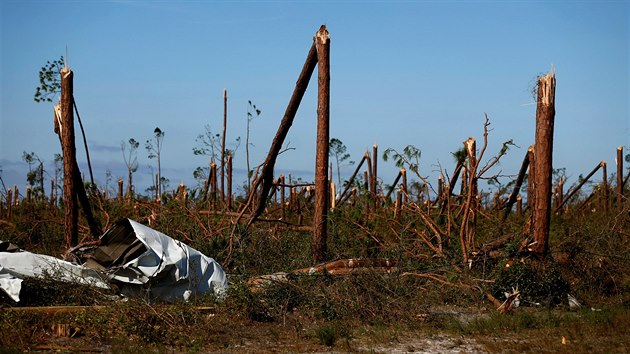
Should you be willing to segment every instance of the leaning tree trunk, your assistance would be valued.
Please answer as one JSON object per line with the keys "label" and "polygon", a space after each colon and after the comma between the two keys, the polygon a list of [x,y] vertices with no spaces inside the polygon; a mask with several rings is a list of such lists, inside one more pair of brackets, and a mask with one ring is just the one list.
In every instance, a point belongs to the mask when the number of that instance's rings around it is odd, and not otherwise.
{"label": "leaning tree trunk", "polygon": [[529,150],[524,158],[516,180],[514,188],[507,201],[502,219],[504,221],[507,219],[511,211],[512,207],[516,201],[523,183],[526,174],[530,163],[529,154]]}
{"label": "leaning tree trunk", "polygon": [[549,232],[550,228],[551,208],[552,164],[554,123],[555,113],[555,91],[556,81],[554,72],[552,67],[552,71],[538,79],[538,95],[536,117],[535,152],[534,159],[535,172],[534,191],[535,197],[533,214],[533,233],[534,245],[531,247],[533,252],[540,255],[545,255],[548,249]]}
{"label": "leaning tree trunk", "polygon": [[73,96],[72,99],[74,110],[77,116],[77,120],[81,131],[86,155],[87,164],[90,176],[90,180],[92,185],[95,185],[95,183],[92,170],[91,162],[87,141],[84,129],[76,104],[76,103]]}
{"label": "leaning tree trunk", "polygon": [[294,119],[309,82],[309,80],[317,64],[317,54],[314,42],[310,49],[303,67],[279,127],[273,140],[267,156],[262,166],[260,176],[255,178],[249,192],[248,200],[242,211],[243,212],[249,207],[256,197],[256,191],[260,185],[262,190],[258,196],[254,211],[249,217],[246,227],[246,229],[252,224],[254,220],[260,216],[264,210],[269,192],[273,184],[273,172],[278,155]]}
{"label": "leaning tree trunk", "polygon": [[315,195],[314,218],[314,228],[312,244],[313,259],[314,263],[320,263],[326,258],[327,224],[327,218],[329,205],[328,178],[329,136],[329,114],[330,62],[329,58],[330,38],[329,33],[323,25],[317,33],[315,38],[318,62],[318,111],[316,161],[315,172]]}

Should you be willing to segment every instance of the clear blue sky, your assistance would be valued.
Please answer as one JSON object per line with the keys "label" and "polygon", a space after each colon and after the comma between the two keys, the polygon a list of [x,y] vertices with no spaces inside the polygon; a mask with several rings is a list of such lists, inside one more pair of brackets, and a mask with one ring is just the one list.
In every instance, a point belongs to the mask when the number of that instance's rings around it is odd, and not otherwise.
{"label": "clear blue sky", "polygon": [[[96,179],[103,185],[107,168],[117,177],[126,175],[119,143],[132,137],[142,142],[150,138],[156,125],[165,132],[162,169],[174,188],[180,181],[194,187],[192,173],[196,166],[207,166],[207,158],[192,155],[195,139],[209,123],[213,132],[220,132],[223,112],[222,89],[228,88],[228,143],[245,136],[247,101],[252,100],[263,112],[252,124],[252,163],[257,164],[263,161],[287,104],[314,35],[321,24],[326,24],[331,36],[331,136],[343,140],[355,161],[375,143],[383,150],[412,144],[422,150],[421,173],[435,180],[439,163],[451,174],[453,167],[452,153],[471,135],[481,141],[485,111],[492,121],[487,158],[497,153],[503,141],[511,139],[521,148],[512,148],[495,173],[516,174],[528,146],[534,143],[535,105],[530,91],[536,76],[555,66],[557,78],[554,166],[566,168],[571,182],[590,171],[600,160],[607,160],[613,174],[617,145],[629,152],[629,1],[252,1],[20,1],[0,0],[0,99],[0,166],[5,184],[25,187],[27,165],[21,158],[23,151],[36,152],[50,171],[54,153],[62,151],[53,129],[52,104],[32,101],[40,66],[69,52],[69,64],[75,75],[75,98],[86,129]],[[287,140],[294,149],[280,156],[275,175],[291,173],[306,180],[313,180],[316,118],[316,80],[312,80]],[[150,182],[150,161],[144,148],[138,154],[141,167],[134,177],[142,192]],[[245,148],[242,142],[235,157],[239,185],[245,180]],[[391,161],[378,164],[385,183],[391,183],[397,171]],[[79,164],[87,175],[81,140],[77,140]],[[349,176],[353,167],[343,170]]]}

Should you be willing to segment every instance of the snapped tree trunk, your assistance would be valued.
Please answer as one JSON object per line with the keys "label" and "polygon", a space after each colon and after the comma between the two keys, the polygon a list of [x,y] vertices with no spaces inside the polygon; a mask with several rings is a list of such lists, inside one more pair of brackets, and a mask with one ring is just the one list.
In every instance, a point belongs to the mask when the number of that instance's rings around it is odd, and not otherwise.
{"label": "snapped tree trunk", "polygon": [[339,197],[339,202],[336,204],[341,204],[344,200],[344,198],[350,189],[353,184],[353,182],[362,165],[365,161],[367,159],[369,159],[369,154],[366,152],[361,160],[357,166],[354,172],[350,178],[347,182],[346,186],[343,191]]}
{"label": "snapped tree trunk", "polygon": [[517,199],[530,163],[529,154],[529,150],[524,158],[516,180],[514,188],[507,202],[502,219],[506,220],[510,213],[513,206]]}
{"label": "snapped tree trunk", "polygon": [[233,207],[232,202],[232,187],[233,159],[232,154],[230,153],[227,158],[227,196],[226,194],[227,202],[227,207],[228,211],[231,211]]}
{"label": "snapped tree trunk", "polygon": [[92,169],[91,165],[91,161],[86,137],[83,125],[76,104],[76,103],[73,96],[72,99],[74,110],[77,116],[77,120],[79,124],[82,135],[86,156],[87,163],[90,176],[90,180],[92,185],[95,185]]}
{"label": "snapped tree trunk", "polygon": [[582,180],[579,184],[567,193],[567,194],[562,201],[559,206],[556,207],[555,212],[556,212],[566,204],[576,192],[580,190],[581,188],[602,166],[603,161],[599,163],[598,163],[596,167],[585,177]]}
{"label": "snapped tree trunk", "polygon": [[326,258],[327,244],[327,219],[329,203],[328,201],[329,195],[328,171],[329,145],[329,114],[330,62],[329,58],[330,38],[329,34],[325,26],[322,26],[315,36],[318,64],[318,110],[316,158],[315,175],[314,229],[312,243],[313,263],[321,263]]}
{"label": "snapped tree trunk", "polygon": [[605,161],[601,161],[602,169],[602,197],[603,209],[606,214],[608,211],[609,204],[608,191],[607,170],[607,166]]}
{"label": "snapped tree trunk", "polygon": [[371,185],[372,189],[371,192],[374,198],[374,202],[373,207],[375,211],[378,206],[378,194],[377,188],[378,190],[378,184],[377,180],[378,172],[377,166],[378,162],[378,147],[375,143],[373,146],[373,153],[372,158],[373,156],[372,169],[373,167],[371,179],[372,177]]}
{"label": "snapped tree trunk", "polygon": [[532,245],[532,251],[537,254],[542,255],[547,253],[550,227],[551,205],[552,167],[553,141],[555,110],[555,91],[556,81],[554,72],[552,67],[552,71],[538,79],[538,95],[536,116],[535,153],[534,163],[535,167],[535,191],[534,189],[535,197],[533,215],[534,228],[533,233],[534,245]]}
{"label": "snapped tree trunk", "polygon": [[619,146],[617,149],[617,155],[616,157],[617,171],[616,175],[617,179],[617,199],[616,197],[618,211],[621,212],[623,211],[623,147]]}
{"label": "snapped tree trunk", "polygon": [[75,246],[78,242],[78,210],[77,201],[75,169],[76,155],[72,98],[73,96],[73,72],[65,66],[61,71],[61,77],[62,89],[60,102],[61,116],[61,120],[58,127],[58,133],[61,140],[63,161],[64,181],[64,216],[65,242],[67,249]]}
{"label": "snapped tree trunk", "polygon": [[267,156],[263,163],[260,176],[256,177],[250,190],[248,201],[243,210],[247,209],[255,197],[257,188],[262,184],[261,191],[258,196],[254,212],[251,213],[245,229],[247,229],[252,222],[261,215],[264,210],[269,192],[273,184],[273,172],[277,158],[285,139],[292,124],[296,114],[318,60],[314,41],[308,54],[305,62],[288,105],[277,132],[273,140]]}
{"label": "snapped tree trunk", "polygon": [[223,129],[222,135],[221,154],[221,160],[220,179],[221,177],[220,186],[220,194],[221,192],[220,198],[222,203],[226,202],[225,201],[225,191],[224,186],[226,165],[225,152],[226,137],[227,123],[227,91],[228,90],[224,89],[223,97],[224,101]]}

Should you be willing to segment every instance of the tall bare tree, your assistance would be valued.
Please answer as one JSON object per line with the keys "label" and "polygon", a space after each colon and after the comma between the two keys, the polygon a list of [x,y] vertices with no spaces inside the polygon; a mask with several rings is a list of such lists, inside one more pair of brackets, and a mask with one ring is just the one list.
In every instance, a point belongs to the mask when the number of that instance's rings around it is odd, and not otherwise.
{"label": "tall bare tree", "polygon": [[138,167],[137,154],[137,150],[139,147],[139,142],[133,138],[129,138],[128,142],[122,141],[121,144],[121,149],[125,163],[127,168],[128,176],[128,180],[127,193],[128,197],[133,197],[134,194],[133,189],[133,179],[132,181],[133,174],[137,171]]}

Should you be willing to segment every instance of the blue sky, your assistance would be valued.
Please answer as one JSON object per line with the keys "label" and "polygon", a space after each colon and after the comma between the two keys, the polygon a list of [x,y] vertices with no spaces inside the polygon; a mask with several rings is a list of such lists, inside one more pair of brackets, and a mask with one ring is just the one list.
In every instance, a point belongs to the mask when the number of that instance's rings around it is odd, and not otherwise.
{"label": "blue sky", "polygon": [[[440,165],[451,174],[453,167],[452,153],[471,135],[481,143],[485,111],[491,120],[487,158],[498,152],[503,141],[511,139],[516,144],[493,173],[516,174],[528,146],[534,143],[535,105],[530,91],[536,76],[555,67],[557,79],[554,166],[566,168],[571,183],[605,159],[614,173],[615,148],[622,146],[630,153],[629,92],[629,6],[627,1],[220,1],[6,1],[0,1],[0,166],[5,184],[24,187],[27,164],[20,159],[24,151],[37,153],[50,171],[54,154],[62,151],[52,126],[52,103],[35,103],[32,96],[38,83],[37,73],[42,65],[69,52],[69,64],[75,75],[74,94],[86,131],[96,180],[104,185],[106,169],[116,177],[127,175],[119,143],[132,137],[142,142],[150,138],[156,125],[165,132],[162,166],[172,188],[180,182],[195,186],[192,173],[196,166],[207,166],[207,158],[192,155],[195,139],[208,123],[215,134],[221,131],[224,87],[228,90],[228,148],[240,136],[244,142],[248,99],[263,111],[251,126],[251,161],[255,165],[263,161],[287,104],[314,35],[321,24],[326,24],[331,36],[331,135],[345,142],[353,159],[358,161],[365,150],[378,143],[381,152],[390,147],[400,150],[410,143],[422,151],[420,173],[435,180]],[[276,175],[289,173],[307,180],[313,180],[316,118],[316,72],[287,139],[293,149],[283,154],[277,163]],[[141,166],[134,178],[142,191],[150,182],[150,161],[144,148],[137,153]],[[239,185],[245,180],[245,146],[241,143],[234,159]],[[390,184],[398,170],[391,161],[378,164],[383,182]],[[84,150],[78,140],[78,160],[86,174]],[[346,177],[353,171],[351,167],[344,169]]]}

